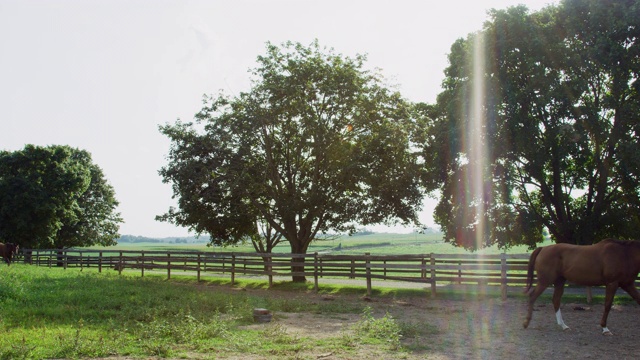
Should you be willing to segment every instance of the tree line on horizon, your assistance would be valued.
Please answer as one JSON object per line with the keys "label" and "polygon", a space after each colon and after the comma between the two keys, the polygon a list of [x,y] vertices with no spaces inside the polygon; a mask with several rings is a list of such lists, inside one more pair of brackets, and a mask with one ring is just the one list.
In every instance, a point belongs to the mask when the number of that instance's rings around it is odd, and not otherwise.
{"label": "tree line on horizon", "polygon": [[[389,84],[380,71],[368,68],[366,55],[345,56],[315,41],[308,45],[290,42],[279,45],[267,43],[265,55],[258,55],[250,89],[233,97],[223,93],[208,97],[193,121],[161,125],[159,131],[171,140],[167,164],[159,170],[164,182],[171,184],[178,205],[156,218],[209,236],[214,246],[251,240],[257,251],[267,252],[283,240],[289,243],[292,253],[305,253],[311,241],[326,233],[355,233],[357,227],[376,224],[420,226],[417,216],[425,196],[437,196],[439,200],[433,217],[443,232],[445,241],[470,249],[493,245],[505,248],[521,244],[533,247],[544,240],[545,230],[556,243],[590,244],[606,237],[633,238],[640,227],[640,141],[640,59],[640,0],[566,0],[534,12],[523,6],[491,11],[483,28],[452,43],[442,88],[435,104],[410,102]],[[22,192],[5,163],[14,155],[4,151],[0,155],[0,239],[14,239],[29,228],[29,215],[15,221],[22,208],[11,197]],[[40,228],[37,239],[50,242],[61,235],[65,224],[51,208],[51,223]],[[111,208],[104,207],[111,228],[121,221]],[[81,224],[81,206],[75,203],[76,217],[61,217]]]}

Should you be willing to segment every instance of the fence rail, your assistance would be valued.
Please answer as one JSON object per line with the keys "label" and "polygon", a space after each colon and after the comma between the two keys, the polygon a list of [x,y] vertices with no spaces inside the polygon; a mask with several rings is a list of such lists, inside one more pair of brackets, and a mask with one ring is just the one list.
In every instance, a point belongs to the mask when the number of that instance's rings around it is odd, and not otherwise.
{"label": "fence rail", "polygon": [[423,283],[429,286],[432,298],[436,296],[437,284],[468,284],[481,286],[488,285],[500,286],[503,299],[507,298],[507,287],[512,286],[523,286],[526,282],[526,270],[529,254],[498,254],[494,255],[464,254],[380,255],[340,255],[315,253],[311,254],[284,254],[274,253],[268,254],[223,252],[167,251],[94,250],[80,249],[22,249],[25,263],[41,266],[86,267],[97,267],[100,272],[104,269],[114,269],[121,272],[125,269],[138,269],[143,277],[147,271],[164,271],[170,280],[173,271],[193,272],[199,281],[203,274],[221,274],[230,275],[232,284],[237,276],[266,276],[271,287],[274,277],[302,276],[314,279],[315,290],[318,289],[319,278],[329,277],[334,278],[362,279],[366,283],[368,296],[372,292],[372,280],[388,280]]}

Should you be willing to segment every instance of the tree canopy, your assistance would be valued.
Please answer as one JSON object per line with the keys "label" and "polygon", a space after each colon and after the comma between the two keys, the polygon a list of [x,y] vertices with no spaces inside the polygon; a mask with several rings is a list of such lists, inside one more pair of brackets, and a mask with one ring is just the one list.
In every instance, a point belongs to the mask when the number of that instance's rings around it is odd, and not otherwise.
{"label": "tree canopy", "polygon": [[420,165],[410,146],[410,127],[414,119],[414,108],[401,95],[386,86],[380,73],[364,69],[365,56],[346,57],[319,46],[317,41],[308,46],[291,42],[278,46],[268,43],[265,54],[257,58],[259,66],[252,70],[253,82],[250,90],[233,97],[224,94],[207,98],[194,123],[177,123],[159,128],[171,141],[169,163],[160,170],[165,182],[171,182],[179,205],[157,218],[190,228],[199,233],[210,233],[213,243],[228,244],[259,233],[259,223],[287,240],[293,253],[306,253],[308,246],[318,233],[354,231],[356,224],[395,223],[415,223],[422,199],[419,184]]}
{"label": "tree canopy", "polygon": [[72,148],[68,146],[53,146],[41,147],[27,144],[23,150],[12,152],[0,150],[0,239],[17,243],[24,248],[65,248],[77,246],[104,245],[114,245],[118,236],[119,223],[123,221],[115,210],[118,204],[112,186],[107,182],[101,169],[93,163],[90,154],[86,151]]}
{"label": "tree canopy", "polygon": [[[484,29],[452,44],[442,92],[434,107],[425,106],[423,128],[418,134],[428,173],[433,175],[426,184],[430,190],[440,190],[442,195],[435,213],[436,222],[442,226],[446,240],[470,248],[497,243],[506,247],[515,244],[534,245],[542,240],[543,229],[547,229],[555,242],[590,244],[606,237],[636,238],[640,222],[640,138],[640,84],[638,80],[640,72],[640,6],[638,1],[566,0],[533,13],[523,6],[492,11]],[[480,144],[479,149],[470,146],[475,141]],[[477,149],[482,151],[483,156],[477,156]]]}

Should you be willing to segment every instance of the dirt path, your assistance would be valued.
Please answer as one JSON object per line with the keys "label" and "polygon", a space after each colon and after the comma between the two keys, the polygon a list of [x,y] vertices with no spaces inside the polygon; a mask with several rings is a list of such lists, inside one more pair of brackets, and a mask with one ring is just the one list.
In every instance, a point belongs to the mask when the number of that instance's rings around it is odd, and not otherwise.
{"label": "dirt path", "polygon": [[[414,359],[514,359],[520,358],[535,359],[634,359],[638,357],[637,348],[640,338],[640,307],[634,305],[614,306],[609,318],[609,327],[615,336],[602,336],[599,325],[603,305],[564,304],[562,308],[564,319],[572,330],[562,331],[556,325],[552,305],[541,300],[537,305],[529,329],[523,329],[522,325],[527,305],[523,298],[511,298],[504,302],[494,297],[478,300],[443,300],[426,297],[397,300],[386,298],[373,298],[365,300],[360,297],[336,296],[334,301],[364,301],[373,308],[376,318],[388,313],[407,328],[419,328],[418,335],[404,338],[404,345],[413,349],[405,358]],[[290,314],[283,313],[273,322],[282,325],[290,334],[319,337],[337,336],[340,332],[347,331],[361,318],[357,315],[326,316],[307,313]],[[358,359],[377,359],[380,355],[368,353],[364,348]],[[307,296],[309,301],[324,301],[321,295],[308,293],[296,296]],[[325,359],[345,359],[338,354],[314,354]],[[291,296],[290,292],[280,292],[268,290],[270,296]]]}

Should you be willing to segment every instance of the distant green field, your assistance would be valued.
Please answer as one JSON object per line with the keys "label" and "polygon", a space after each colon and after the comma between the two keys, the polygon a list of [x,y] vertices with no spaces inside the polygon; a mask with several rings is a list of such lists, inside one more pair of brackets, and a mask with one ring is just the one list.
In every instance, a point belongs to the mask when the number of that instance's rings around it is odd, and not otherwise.
{"label": "distant green field", "polygon": [[[369,235],[347,236],[342,236],[332,239],[313,241],[309,248],[308,253],[318,252],[323,253],[329,252],[335,254],[354,255],[367,253],[379,255],[414,254],[424,254],[435,253],[439,254],[462,253],[469,253],[469,251],[444,242],[441,233],[425,234],[412,233],[408,234],[378,233]],[[251,244],[245,244],[237,246],[219,247],[211,247],[203,243],[151,243],[139,242],[137,243],[122,243],[112,247],[92,247],[92,249],[127,250],[175,250],[198,251],[235,252],[256,252]],[[289,253],[291,248],[285,240],[275,248],[274,253]],[[507,250],[507,253],[517,254],[531,252],[526,246],[518,246]],[[482,254],[495,254],[504,252],[495,246],[474,252]],[[549,244],[546,242],[541,245]]]}

